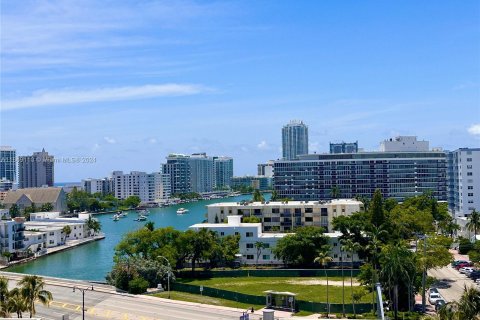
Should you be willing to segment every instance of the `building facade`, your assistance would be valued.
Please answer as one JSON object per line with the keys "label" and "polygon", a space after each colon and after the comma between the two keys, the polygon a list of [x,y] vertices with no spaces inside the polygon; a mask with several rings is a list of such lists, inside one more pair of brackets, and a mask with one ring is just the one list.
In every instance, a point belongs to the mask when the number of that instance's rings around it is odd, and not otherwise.
{"label": "building facade", "polygon": [[282,143],[283,159],[287,160],[291,160],[296,159],[298,155],[308,154],[308,127],[301,121],[292,121],[288,124],[282,128]]}
{"label": "building facade", "polygon": [[8,252],[13,254],[24,250],[24,235],[25,225],[24,227],[25,219],[22,217],[18,217],[11,220],[0,220],[0,249],[2,253]]}
{"label": "building facade", "polygon": [[125,199],[131,196],[138,196],[142,203],[149,203],[160,202],[165,194],[164,185],[165,180],[162,173],[158,172],[151,173],[149,174],[145,172],[133,171],[129,174],[125,174],[121,171],[115,171],[112,173],[113,189],[114,196],[118,199]]}
{"label": "building facade", "polygon": [[200,193],[209,192],[213,191],[214,185],[214,159],[206,155],[206,153],[194,153],[189,157],[190,173],[190,184],[192,192]]}
{"label": "building facade", "polygon": [[363,210],[363,203],[359,201],[347,199],[340,199],[329,201],[311,201],[263,202],[239,203],[232,202],[230,203],[220,203],[212,204],[207,206],[207,222],[212,223],[226,221],[228,216],[235,215],[246,217],[255,216],[261,220],[263,227],[263,231],[273,231],[288,232],[297,227],[304,226],[316,226],[323,227],[326,232],[331,231],[333,218],[358,212]]}
{"label": "building facade", "polygon": [[82,182],[83,190],[91,194],[99,193],[103,195],[110,194],[108,193],[113,193],[113,179],[109,178],[93,179],[95,178],[87,178],[89,179],[82,180]]}
{"label": "building facade", "polygon": [[233,158],[227,157],[221,156],[223,157],[214,157],[214,189],[226,189],[231,187],[232,180],[233,176]]}
{"label": "building facade", "polygon": [[350,143],[343,142],[337,143],[330,143],[330,152],[331,154],[348,153],[357,153],[358,151],[358,141]]}
{"label": "building facade", "polygon": [[425,152],[370,152],[347,154],[316,154],[300,156],[299,160],[287,161],[283,160],[275,162],[274,188],[280,198],[287,198],[295,200],[325,200],[332,199],[332,191],[334,187],[338,188],[340,198],[353,198],[357,196],[371,197],[376,189],[380,189],[384,197],[392,197],[400,201],[408,197],[419,195],[426,191],[431,191],[438,200],[447,201],[446,178],[446,157],[444,152],[436,151],[427,151]]}
{"label": "building facade", "polygon": [[48,188],[28,188],[8,191],[3,201],[6,208],[11,208],[15,204],[20,211],[28,207],[30,207],[34,204],[38,208],[45,204],[51,204],[53,207],[53,211],[62,212],[67,212],[67,203],[66,194],[61,187],[50,187]]}
{"label": "building facade", "polygon": [[181,154],[171,154],[166,158],[167,162],[164,164],[162,164],[162,173],[170,175],[171,191],[172,195],[174,194],[187,193],[192,191],[191,185],[189,156]]}
{"label": "building facade", "polygon": [[273,179],[269,177],[261,176],[244,176],[242,177],[233,177],[232,180],[232,188],[235,189],[241,188],[242,186],[247,187],[252,187],[253,189],[257,189],[261,191],[271,190],[272,188]]}
{"label": "building facade", "polygon": [[429,141],[419,141],[416,136],[396,136],[398,137],[388,139],[381,142],[380,147],[380,152],[424,152],[429,151]]}
{"label": "building facade", "polygon": [[449,209],[452,214],[457,217],[465,216],[471,213],[472,210],[480,211],[480,148],[461,148],[451,152],[446,152],[447,156],[447,179],[448,201]]}
{"label": "building facade", "polygon": [[272,160],[270,160],[266,163],[258,164],[257,167],[257,172],[258,176],[263,176],[271,178],[273,178],[274,172],[274,161]]}
{"label": "building facade", "polygon": [[18,162],[18,172],[19,170],[18,178],[19,188],[36,188],[46,186],[52,187],[54,184],[54,157],[50,155],[44,149],[40,152],[34,152],[32,156],[20,156]]}
{"label": "building facade", "polygon": [[0,146],[0,179],[7,180],[13,182],[17,181],[17,177],[16,170],[17,166],[16,159],[16,150],[9,146]]}

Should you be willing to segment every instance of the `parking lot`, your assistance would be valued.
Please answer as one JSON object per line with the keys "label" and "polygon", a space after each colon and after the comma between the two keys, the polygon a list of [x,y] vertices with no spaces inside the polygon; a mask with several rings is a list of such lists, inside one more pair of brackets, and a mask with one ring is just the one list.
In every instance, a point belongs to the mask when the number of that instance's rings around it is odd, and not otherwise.
{"label": "parking lot", "polygon": [[[429,275],[438,279],[438,282],[434,285],[447,302],[455,301],[459,300],[464,290],[464,286],[477,286],[473,280],[469,278],[465,275],[461,273],[450,265],[441,269],[431,270],[428,273]],[[468,256],[460,255],[456,251],[451,251],[454,255],[454,260],[464,260],[469,261]]]}

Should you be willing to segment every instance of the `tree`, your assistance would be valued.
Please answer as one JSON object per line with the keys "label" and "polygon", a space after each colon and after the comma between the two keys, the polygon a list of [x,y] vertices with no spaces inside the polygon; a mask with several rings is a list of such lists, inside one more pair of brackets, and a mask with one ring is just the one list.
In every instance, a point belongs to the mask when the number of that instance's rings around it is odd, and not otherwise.
{"label": "tree", "polygon": [[260,223],[261,221],[261,219],[255,216],[249,216],[245,217],[242,217],[242,222],[245,223]]}
{"label": "tree", "polygon": [[68,225],[67,225],[62,228],[62,232],[66,235],[66,238],[68,238],[72,231],[70,226]]}
{"label": "tree", "polygon": [[35,306],[35,302],[38,301],[44,305],[48,305],[53,300],[52,295],[50,291],[44,290],[45,283],[42,278],[34,275],[27,275],[22,278],[18,283],[21,287],[20,289],[22,294],[26,300],[27,308],[30,314],[30,319],[36,313]]}
{"label": "tree", "polygon": [[272,192],[271,196],[270,201],[277,201],[278,199],[278,194],[276,190],[274,189]]}
{"label": "tree", "polygon": [[359,243],[354,242],[350,239],[347,239],[343,241],[342,251],[345,251],[350,252],[351,262],[351,289],[352,305],[354,316],[355,317],[356,317],[355,304],[353,292],[353,280],[354,254],[361,248]]}
{"label": "tree", "polygon": [[467,288],[465,285],[464,292],[461,297],[458,306],[458,310],[460,314],[462,319],[480,319],[480,292],[477,288],[473,287]]}
{"label": "tree", "polygon": [[87,227],[88,229],[93,231],[92,237],[93,236],[101,230],[101,224],[98,220],[98,219],[93,218],[91,214],[90,214],[88,219],[87,220]]}
{"label": "tree", "polygon": [[8,295],[8,280],[6,277],[2,276],[0,276],[0,304],[2,304],[6,302]]}
{"label": "tree", "polygon": [[130,208],[132,208],[136,207],[141,203],[141,199],[137,196],[130,196],[124,200],[123,203],[126,206]]}
{"label": "tree", "polygon": [[479,212],[474,209],[473,209],[468,218],[469,222],[466,225],[467,230],[469,231],[473,231],[475,237],[476,239],[477,231],[480,230],[480,212]]}
{"label": "tree", "polygon": [[329,247],[330,246],[324,246],[323,250],[319,252],[318,253],[316,258],[315,256],[314,262],[319,264],[324,268],[327,283],[326,290],[327,296],[326,294],[327,300],[327,317],[328,319],[330,313],[329,294],[329,285],[328,274],[326,268],[326,267],[333,259],[328,255]]}
{"label": "tree", "polygon": [[44,212],[48,212],[52,211],[54,207],[52,203],[44,203],[40,208],[41,211]]}
{"label": "tree", "polygon": [[256,268],[258,268],[258,262],[259,258],[261,255],[263,249],[267,247],[266,244],[260,241],[256,241],[254,245],[256,249]]}
{"label": "tree", "polygon": [[276,246],[272,250],[274,255],[288,265],[307,266],[313,265],[315,257],[317,256],[319,250],[329,242],[323,233],[323,229],[319,227],[309,226],[305,226],[297,228],[295,234],[290,234],[278,240]]}
{"label": "tree", "polygon": [[149,221],[145,223],[145,228],[149,230],[150,231],[154,231],[155,227],[155,223],[153,221]]}
{"label": "tree", "polygon": [[383,204],[383,198],[380,189],[376,189],[374,193],[373,198],[370,204],[371,220],[372,218],[371,223],[376,226],[380,226],[381,225],[385,222],[385,218]]}
{"label": "tree", "polygon": [[187,245],[190,250],[189,253],[189,257],[191,262],[192,270],[193,275],[195,271],[196,262],[209,257],[209,251],[213,244],[213,232],[205,228],[203,228],[196,232],[191,230],[188,230],[183,234]]}
{"label": "tree", "polygon": [[263,196],[259,190],[257,189],[256,188],[253,194],[253,201],[257,202],[261,202],[265,201],[265,200]]}
{"label": "tree", "polygon": [[6,301],[6,305],[8,312],[13,312],[17,314],[17,318],[22,318],[22,313],[26,311],[28,311],[28,306],[27,301],[21,290],[18,288],[14,288],[9,292],[8,296],[8,300]]}
{"label": "tree", "polygon": [[149,282],[141,277],[137,277],[130,281],[129,280],[128,288],[128,292],[132,294],[141,294],[145,292],[149,286]]}
{"label": "tree", "polygon": [[18,204],[12,204],[12,205],[9,210],[10,216],[13,218],[18,217],[20,215],[20,211],[17,205]]}
{"label": "tree", "polygon": [[340,197],[341,193],[341,192],[338,186],[333,186],[330,191],[330,194],[333,199],[336,199]]}

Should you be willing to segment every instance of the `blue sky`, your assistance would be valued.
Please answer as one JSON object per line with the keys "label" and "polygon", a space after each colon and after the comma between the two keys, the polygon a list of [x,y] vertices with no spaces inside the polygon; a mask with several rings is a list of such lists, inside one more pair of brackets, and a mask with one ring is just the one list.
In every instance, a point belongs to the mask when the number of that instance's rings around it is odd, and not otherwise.
{"label": "blue sky", "polygon": [[326,152],[330,141],[359,141],[359,145],[367,150],[377,150],[380,141],[399,134],[414,135],[431,142],[431,146],[451,149],[480,146],[480,2],[476,1],[387,1],[95,1],[1,1],[1,144],[14,146],[20,156],[44,148],[58,158],[79,157],[96,157],[95,164],[56,164],[56,181],[78,181],[83,178],[107,176],[112,170],[157,171],[168,153],[206,152],[212,155],[234,156],[235,175],[256,174],[256,163],[281,157],[281,126],[292,119],[301,119],[310,126],[310,151]]}

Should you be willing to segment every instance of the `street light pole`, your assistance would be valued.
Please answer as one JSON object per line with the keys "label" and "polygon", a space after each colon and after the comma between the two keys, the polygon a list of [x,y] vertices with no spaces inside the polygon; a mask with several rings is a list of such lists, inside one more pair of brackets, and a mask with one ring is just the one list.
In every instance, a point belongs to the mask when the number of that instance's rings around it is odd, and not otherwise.
{"label": "street light pole", "polygon": [[171,298],[170,291],[170,278],[171,266],[169,261],[166,257],[162,256],[158,256],[158,258],[163,258],[167,263],[168,267],[167,280],[168,296],[169,300]]}
{"label": "street light pole", "polygon": [[94,291],[94,289],[92,285],[90,288],[82,288],[75,286],[73,288],[73,292],[77,291],[75,290],[80,290],[82,293],[82,320],[85,320],[85,292],[91,290],[89,291]]}
{"label": "street light pole", "polygon": [[426,259],[427,239],[427,235],[425,235],[423,236],[424,244],[424,268],[422,276],[422,312],[425,313],[426,311],[426,275],[427,271],[426,266]]}

